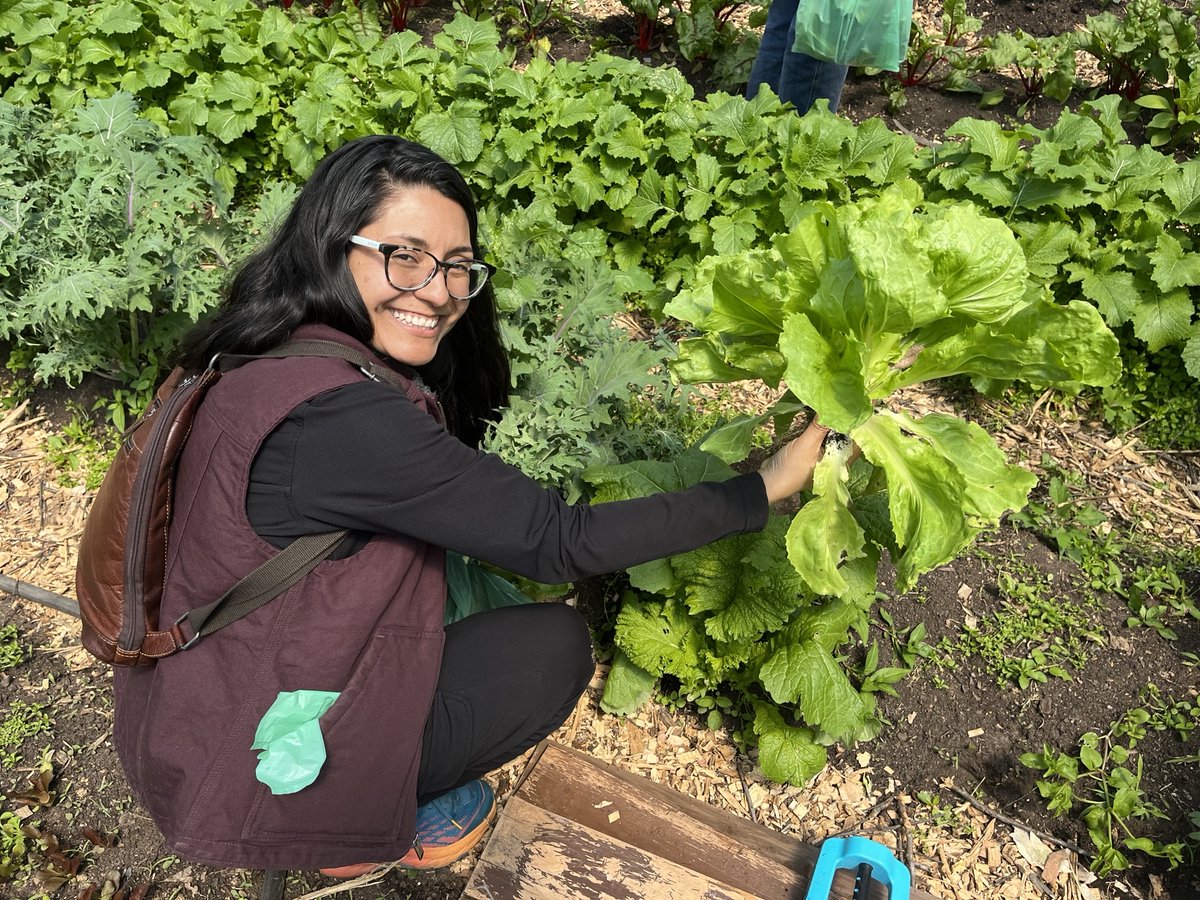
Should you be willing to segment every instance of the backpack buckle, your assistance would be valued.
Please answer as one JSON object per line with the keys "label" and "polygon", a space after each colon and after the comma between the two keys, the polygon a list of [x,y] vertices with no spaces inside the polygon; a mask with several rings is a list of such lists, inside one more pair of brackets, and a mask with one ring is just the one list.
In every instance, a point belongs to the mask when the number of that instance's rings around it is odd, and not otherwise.
{"label": "backpack buckle", "polygon": [[171,632],[178,646],[179,650],[186,650],[193,646],[201,637],[201,632],[197,631],[190,639],[185,638],[181,624],[190,616],[191,610],[181,615],[172,625]]}

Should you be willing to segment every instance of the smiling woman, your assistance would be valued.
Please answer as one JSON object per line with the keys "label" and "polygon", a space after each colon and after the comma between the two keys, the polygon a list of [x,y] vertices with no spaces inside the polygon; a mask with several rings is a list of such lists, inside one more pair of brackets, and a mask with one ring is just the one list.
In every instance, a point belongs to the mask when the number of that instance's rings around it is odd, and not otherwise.
{"label": "smiling woman", "polygon": [[[355,235],[350,238],[349,268],[361,295],[373,327],[372,347],[396,361],[412,366],[424,366],[434,359],[440,342],[466,312],[468,302],[487,282],[472,283],[472,250],[466,214],[456,202],[427,187],[398,188],[380,215],[363,229],[372,236]],[[488,270],[479,263],[485,278]]]}
{"label": "smiling woman", "polygon": [[[476,445],[508,395],[509,374],[471,195],[459,172],[428,149],[395,137],[367,137],[344,146],[320,164],[278,233],[240,268],[215,319],[196,328],[185,341],[182,365],[196,371],[220,353],[259,353],[288,339],[339,344],[362,362],[316,355],[255,359],[221,376],[200,405],[178,467],[161,614],[165,622],[208,602],[302,536],[346,530],[343,543],[284,594],[166,660],[115,672],[115,742],[131,785],[176,853],[197,861],[272,869],[318,868],[333,877],[356,876],[389,859],[415,869],[443,866],[464,855],[482,838],[496,806],[483,775],[524,752],[564,722],[594,673],[588,629],[575,609],[559,603],[478,603],[491,609],[458,619],[447,611],[447,550],[544,582],[562,583],[691,550],[725,536],[763,528],[769,504],[809,485],[826,430],[814,425],[757,472],[637,500],[574,506]],[[286,755],[297,742],[307,750],[303,761]]]}

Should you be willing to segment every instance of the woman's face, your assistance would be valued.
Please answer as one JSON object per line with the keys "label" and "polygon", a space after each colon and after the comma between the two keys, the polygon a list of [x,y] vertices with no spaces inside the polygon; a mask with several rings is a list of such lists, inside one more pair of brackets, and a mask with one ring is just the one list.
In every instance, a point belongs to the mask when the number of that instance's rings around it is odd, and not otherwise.
{"label": "woman's face", "polygon": [[[440,342],[465,312],[470,301],[457,300],[449,295],[443,269],[428,284],[416,290],[399,290],[389,283],[385,269],[384,254],[372,248],[352,244],[348,254],[348,264],[373,325],[372,346],[395,361],[414,366],[427,365],[434,357]],[[468,260],[474,258],[467,217],[461,206],[429,186],[399,187],[384,204],[379,217],[360,228],[358,234],[375,241],[423,250],[443,261]],[[426,256],[415,254],[423,268],[434,263]],[[393,274],[393,280],[402,285],[403,281]]]}

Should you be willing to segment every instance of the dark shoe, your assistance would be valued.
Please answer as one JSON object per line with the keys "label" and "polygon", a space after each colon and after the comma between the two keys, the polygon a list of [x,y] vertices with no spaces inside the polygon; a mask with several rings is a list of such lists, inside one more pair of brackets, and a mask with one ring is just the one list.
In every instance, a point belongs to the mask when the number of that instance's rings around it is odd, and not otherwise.
{"label": "dark shoe", "polygon": [[[494,792],[486,782],[475,779],[417,808],[415,845],[398,863],[402,868],[429,869],[444,867],[465,856],[478,844],[495,814],[496,805]],[[352,878],[367,874],[386,863],[362,863],[346,866],[320,869],[322,874],[337,878]]]}

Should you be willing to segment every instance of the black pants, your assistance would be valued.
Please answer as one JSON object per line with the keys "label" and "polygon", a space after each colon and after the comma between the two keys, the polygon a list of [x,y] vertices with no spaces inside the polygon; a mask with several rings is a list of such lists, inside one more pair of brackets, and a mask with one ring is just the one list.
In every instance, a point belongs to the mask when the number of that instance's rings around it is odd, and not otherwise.
{"label": "black pants", "polygon": [[446,628],[445,645],[439,680],[424,733],[418,782],[419,804],[484,774],[515,758],[559,727],[567,719],[594,672],[590,636],[582,617],[573,608],[557,603],[532,603],[473,615]]}

